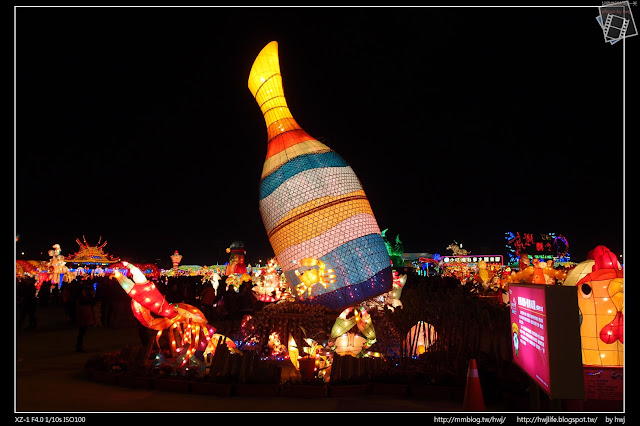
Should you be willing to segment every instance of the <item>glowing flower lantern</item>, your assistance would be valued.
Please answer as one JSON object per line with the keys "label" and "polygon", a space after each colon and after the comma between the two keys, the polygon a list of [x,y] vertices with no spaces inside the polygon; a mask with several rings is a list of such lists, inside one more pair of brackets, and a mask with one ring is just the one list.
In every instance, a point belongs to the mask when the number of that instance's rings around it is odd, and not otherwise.
{"label": "glowing flower lantern", "polygon": [[376,340],[376,336],[374,328],[372,322],[370,314],[364,308],[360,308],[355,310],[355,315],[357,320],[356,325],[358,329],[366,338],[369,343],[369,347]]}
{"label": "glowing flower lantern", "polygon": [[336,338],[348,332],[356,323],[356,317],[354,316],[347,319],[347,315],[354,309],[352,308],[346,308],[340,315],[333,324],[331,332],[331,338]]}
{"label": "glowing flower lantern", "polygon": [[288,108],[284,94],[279,63],[277,42],[273,41],[264,47],[257,57],[250,71],[248,86],[261,109],[267,126],[268,146],[260,183],[260,211],[272,248],[282,267],[288,283],[293,293],[302,280],[294,273],[297,266],[292,262],[298,259],[313,258],[332,266],[336,273],[336,280],[325,288],[316,287],[319,293],[312,297],[302,296],[306,303],[321,304],[334,309],[340,309],[389,291],[392,285],[390,260],[380,230],[360,181],[345,160],[327,146],[307,134],[295,121]]}
{"label": "glowing flower lantern", "polygon": [[[358,308],[349,307],[343,311],[337,319],[332,327],[331,334],[331,338],[334,339],[335,347],[335,352],[339,355],[346,355],[357,356],[365,349],[371,346],[376,340],[375,331],[370,316],[366,310],[362,307]],[[356,325],[358,329],[365,337],[363,337],[350,331]],[[350,312],[355,314],[351,317],[347,318]]]}
{"label": "glowing flower lantern", "polygon": [[624,366],[624,329],[623,325],[624,307],[623,271],[614,254],[604,246],[597,246],[593,253],[594,261],[592,271],[586,275],[577,282],[578,300],[581,324],[580,328],[583,360],[583,365],[608,366]]}
{"label": "glowing flower lantern", "polygon": [[433,326],[422,321],[421,321],[414,325],[407,334],[406,339],[406,346],[409,356],[415,357],[425,352],[427,348],[435,342],[437,338],[437,334]]}
{"label": "glowing flower lantern", "polygon": [[173,267],[174,275],[177,275],[178,271],[178,267],[181,261],[182,257],[179,253],[177,249],[172,256],[171,254],[171,258]]}
{"label": "glowing flower lantern", "polygon": [[339,337],[335,341],[335,353],[342,356],[349,355],[355,357],[364,349],[367,342],[367,340],[361,336],[351,332],[348,332]]}
{"label": "glowing flower lantern", "polygon": [[256,284],[253,289],[257,299],[264,302],[273,302],[278,300],[281,296],[280,286],[281,282],[277,272],[276,266],[277,266],[275,259],[272,258],[268,263],[264,273],[260,274],[260,270],[256,270]]}
{"label": "glowing flower lantern", "polygon": [[260,285],[255,285],[252,289],[256,298],[262,302],[275,302],[277,299],[271,293],[276,290],[271,288],[273,287],[269,287]]}

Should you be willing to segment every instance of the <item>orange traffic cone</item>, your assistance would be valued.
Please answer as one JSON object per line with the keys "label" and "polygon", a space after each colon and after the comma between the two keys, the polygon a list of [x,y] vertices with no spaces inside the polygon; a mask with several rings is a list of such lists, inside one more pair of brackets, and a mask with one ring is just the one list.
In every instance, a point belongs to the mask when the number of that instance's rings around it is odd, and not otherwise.
{"label": "orange traffic cone", "polygon": [[484,411],[486,410],[483,398],[479,376],[475,359],[471,359],[468,370],[466,386],[463,403],[463,411]]}

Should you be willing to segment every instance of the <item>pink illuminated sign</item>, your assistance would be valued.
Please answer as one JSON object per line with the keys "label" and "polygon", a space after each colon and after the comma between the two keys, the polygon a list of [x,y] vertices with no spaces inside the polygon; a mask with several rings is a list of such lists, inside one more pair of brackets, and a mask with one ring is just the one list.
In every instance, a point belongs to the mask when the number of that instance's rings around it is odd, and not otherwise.
{"label": "pink illuminated sign", "polygon": [[545,292],[543,287],[521,287],[513,286],[510,291],[511,324],[513,361],[532,377],[540,387],[548,393],[550,392],[550,378],[547,330],[547,321],[545,303]]}
{"label": "pink illuminated sign", "polygon": [[563,286],[511,283],[509,287],[510,315],[513,361],[530,376],[537,386],[553,398],[584,399],[584,380],[582,364],[579,313],[576,289],[572,286]]}

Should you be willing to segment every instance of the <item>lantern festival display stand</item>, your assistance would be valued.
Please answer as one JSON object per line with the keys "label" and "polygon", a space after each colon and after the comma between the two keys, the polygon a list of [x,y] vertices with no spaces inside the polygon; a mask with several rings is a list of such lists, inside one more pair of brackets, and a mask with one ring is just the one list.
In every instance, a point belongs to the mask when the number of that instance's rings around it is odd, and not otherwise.
{"label": "lantern festival display stand", "polygon": [[[150,360],[147,375],[154,378],[136,379],[141,384],[133,384],[134,379],[113,370],[109,375],[113,384],[143,389],[154,388],[196,394],[227,395],[248,395],[258,393],[283,395],[336,397],[369,394],[404,396],[415,395],[439,395],[446,399],[459,397],[464,389],[457,386],[446,386],[435,376],[436,380],[424,380],[424,376],[397,381],[384,373],[384,368],[392,366],[383,357],[372,352],[373,345],[384,336],[390,323],[386,323],[377,331],[373,322],[388,315],[400,315],[414,304],[407,299],[408,307],[397,303],[394,309],[386,303],[387,295],[380,295],[378,304],[363,304],[348,308],[336,315],[334,310],[292,301],[266,304],[259,312],[260,336],[269,336],[269,346],[264,339],[265,348],[244,346],[239,342],[208,342],[203,333],[206,328],[210,336],[214,336],[197,310],[183,304],[167,304],[135,266],[127,263],[122,264],[130,272],[125,275],[117,271],[124,290],[132,299],[131,306],[138,320],[161,332],[161,340],[174,335],[176,339],[175,352]],[[299,365],[294,374],[286,374],[284,367],[278,376],[263,380],[251,374],[238,374],[255,354],[268,355],[267,350],[278,356],[281,363],[293,364],[294,358]],[[446,339],[446,330],[435,334],[429,324],[418,323],[410,336],[398,336],[400,345],[407,339],[406,348],[413,348],[404,356],[400,350],[398,356],[414,357],[430,356],[433,343]],[[287,353],[279,339],[271,339],[275,331],[288,335],[294,325],[298,330],[302,327],[314,333],[314,339],[294,333],[296,341],[306,346],[299,346],[298,356],[292,356],[294,345],[289,348],[289,359],[281,356]],[[410,285],[403,279],[403,287],[408,285],[411,298],[419,288],[431,294],[434,288],[414,284]],[[158,313],[149,318],[138,305]],[[438,278],[416,277],[417,282]],[[243,320],[246,330],[252,329],[252,324]],[[193,338],[197,335],[203,344],[198,346]],[[204,356],[203,346],[212,349]],[[461,292],[460,297],[467,298],[467,292]],[[403,293],[392,299],[399,301]],[[237,351],[229,350],[235,343]],[[177,324],[176,328],[164,327]],[[195,346],[195,352],[188,351]]]}
{"label": "lantern festival display stand", "polygon": [[[393,377],[385,374],[385,368],[391,368],[391,364],[383,358],[372,353],[374,341],[385,335],[386,324],[378,329],[374,329],[381,312],[390,315],[394,312],[384,304],[377,308],[358,306],[344,310],[336,317],[333,310],[327,311],[316,306],[301,304],[297,302],[267,304],[263,310],[285,308],[288,303],[298,314],[292,314],[285,310],[293,324],[300,324],[322,340],[317,340],[296,337],[296,341],[307,346],[299,346],[298,370],[294,369],[295,374],[286,374],[284,367],[279,375],[261,381],[253,374],[237,374],[249,365],[251,357],[258,353],[265,355],[257,349],[245,349],[239,342],[236,346],[243,349],[242,353],[225,350],[219,344],[207,357],[208,369],[203,375],[190,376],[184,369],[180,370],[179,357],[155,358],[148,362],[152,367],[145,378],[131,378],[131,368],[127,373],[113,371],[103,374],[111,380],[110,384],[136,388],[221,396],[246,395],[294,396],[300,398],[332,397],[336,398],[363,395],[388,395],[398,397],[432,398],[458,400],[465,388],[453,384],[447,385],[442,382],[407,376],[401,381],[394,381]],[[431,348],[431,344],[445,338],[445,334],[434,335],[427,323],[415,327],[413,335],[398,337],[403,341],[408,338],[409,345],[415,349],[416,356],[424,355]],[[139,290],[132,295],[145,294],[144,288],[151,285],[136,273],[131,274],[131,282],[135,284],[129,290]],[[188,370],[199,371],[202,359],[196,350],[184,365]],[[260,360],[260,364],[267,362],[275,365],[292,364],[285,356],[280,362]],[[163,322],[173,318],[171,311],[166,311]],[[396,316],[408,307],[397,306],[395,310]],[[190,327],[181,326],[182,334],[186,336]],[[188,316],[183,311],[176,320],[181,321]],[[286,315],[277,318],[268,328],[284,319]],[[274,344],[267,347],[273,350],[283,342],[276,343],[274,338]],[[169,336],[168,330],[163,330],[162,336]],[[161,299],[150,304],[163,304]],[[174,366],[171,371],[168,364]]]}

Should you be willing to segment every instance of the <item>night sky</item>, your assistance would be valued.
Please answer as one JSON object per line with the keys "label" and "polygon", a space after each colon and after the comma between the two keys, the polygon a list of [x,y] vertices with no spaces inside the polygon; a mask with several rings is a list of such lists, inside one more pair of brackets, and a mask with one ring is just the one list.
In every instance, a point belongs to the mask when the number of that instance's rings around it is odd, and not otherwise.
{"label": "night sky", "polygon": [[622,255],[624,236],[623,42],[608,45],[597,22],[598,7],[574,8],[444,8],[70,7],[15,8],[15,124],[14,167],[16,258],[46,260],[52,244],[60,243],[64,256],[78,251],[77,238],[93,245],[107,241],[104,251],[124,260],[168,264],[175,249],[183,255],[182,264],[212,264],[229,260],[225,250],[235,239],[245,242],[249,264],[274,256],[258,208],[258,188],[268,140],[263,117],[246,84],[251,66],[262,47],[276,39],[287,102],[294,117],[306,132],[330,146],[352,166],[362,183],[380,227],[400,236],[406,252],[451,253],[445,249],[454,239],[473,253],[505,254],[505,231],[562,234],[569,241],[572,260],[584,261],[587,251],[601,244]]}

